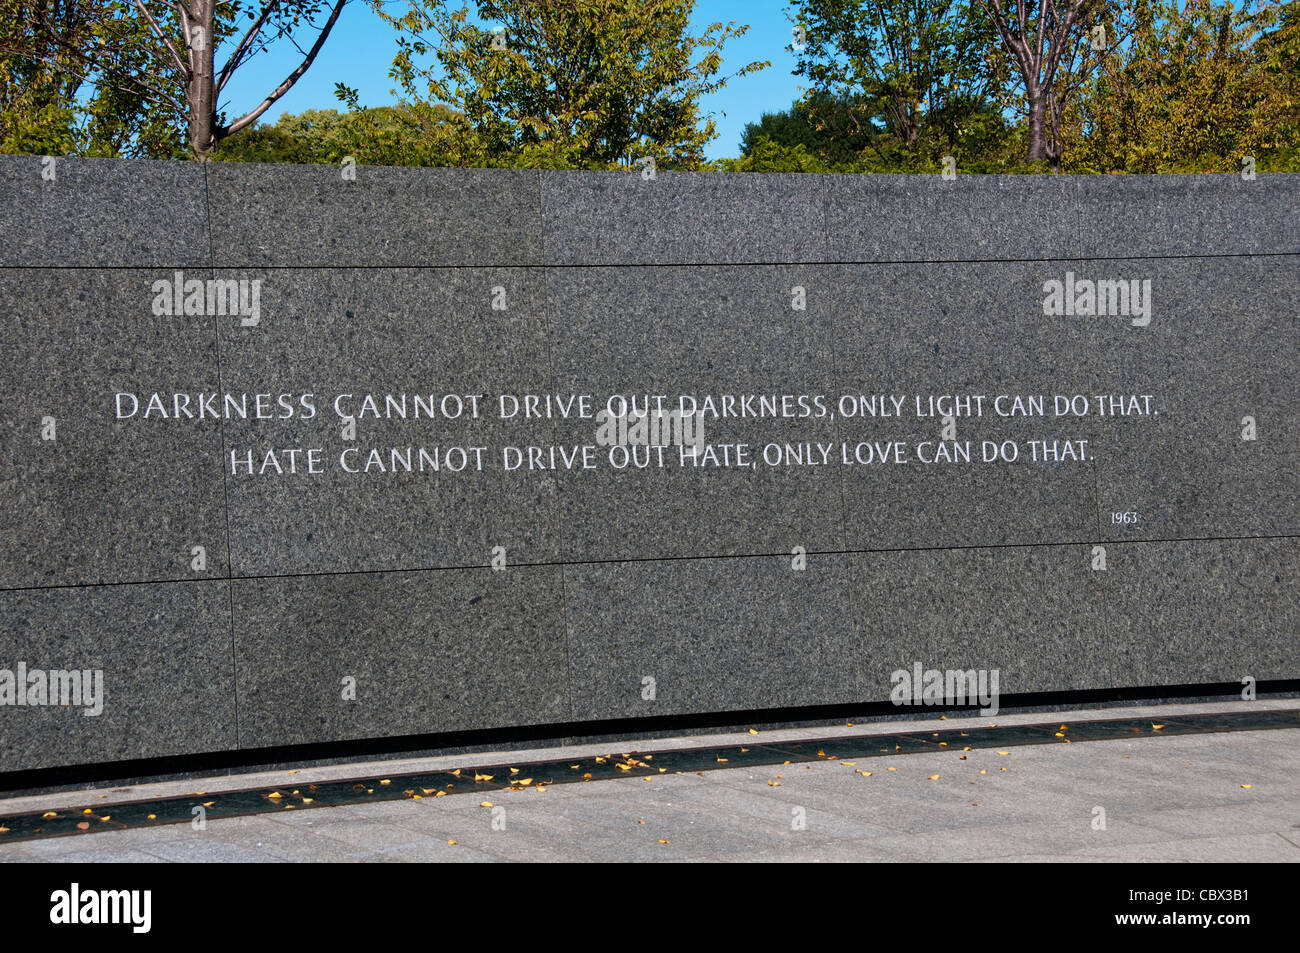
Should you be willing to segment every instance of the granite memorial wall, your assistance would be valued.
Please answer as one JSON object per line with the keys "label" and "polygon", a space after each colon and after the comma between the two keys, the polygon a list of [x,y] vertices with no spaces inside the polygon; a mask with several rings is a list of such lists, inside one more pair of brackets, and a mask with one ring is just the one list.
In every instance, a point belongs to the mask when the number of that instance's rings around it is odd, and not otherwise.
{"label": "granite memorial wall", "polygon": [[1300,419],[1300,176],[938,177],[607,173],[314,167],[1,157],[0,174],[0,771],[464,730],[866,702],[933,703],[919,683],[929,670],[993,674],[1001,695],[1300,678]]}

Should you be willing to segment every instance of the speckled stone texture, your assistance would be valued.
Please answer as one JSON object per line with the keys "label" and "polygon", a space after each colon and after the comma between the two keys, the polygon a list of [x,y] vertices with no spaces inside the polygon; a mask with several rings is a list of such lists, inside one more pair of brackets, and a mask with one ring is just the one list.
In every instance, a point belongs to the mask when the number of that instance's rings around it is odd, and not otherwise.
{"label": "speckled stone texture", "polygon": [[657,173],[653,180],[644,178],[641,171],[622,173],[596,172],[554,172],[542,174],[542,206],[545,217],[544,246],[547,264],[568,265],[786,263],[823,261],[825,217],[822,195],[824,177],[793,174]]}
{"label": "speckled stone texture", "polygon": [[[1300,192],[1295,175],[1260,174],[1248,182],[1238,174],[1201,175],[1083,176],[1073,178],[1078,191],[1083,256],[1244,255],[1276,255],[1300,252]],[[1295,268],[1284,258],[1272,262],[1279,272]]]}
{"label": "speckled stone texture", "polygon": [[1294,595],[1300,587],[1300,539],[1197,540],[1107,545],[1108,567],[1101,582],[1112,634],[1103,651],[1122,653],[1131,664],[1119,668],[1118,674],[1147,673],[1147,684],[1239,682],[1248,675],[1258,680],[1296,679],[1296,637],[1300,630],[1300,608]]}
{"label": "speckled stone texture", "polygon": [[204,168],[198,163],[149,160],[123,160],[0,155],[0,266],[51,267],[198,267],[210,261]]}
{"label": "speckled stone texture", "polygon": [[616,562],[564,568],[568,614],[569,666],[576,719],[649,716],[851,702],[870,693],[864,678],[875,651],[854,617],[848,585],[848,556],[811,556],[805,569],[795,570],[789,557]]}
{"label": "speckled stone texture", "polygon": [[215,580],[201,582],[0,591],[0,667],[14,673],[21,661],[31,670],[100,670],[103,674],[103,705],[99,715],[83,715],[84,706],[0,706],[0,772],[74,764],[163,757],[235,749],[237,742],[229,581]]}
{"label": "speckled stone texture", "polygon": [[417,169],[353,166],[354,178],[346,178],[343,166],[299,166],[212,162],[207,168],[213,262],[225,267],[310,266],[352,266],[526,265],[539,263],[542,242],[538,172],[525,170]]}
{"label": "speckled stone texture", "polygon": [[[834,342],[830,334],[831,299],[820,267],[706,267],[552,268],[547,276],[547,300],[557,392],[618,395],[654,410],[654,395],[693,397],[699,410],[709,396],[720,409],[719,395],[806,395],[827,393]],[[682,465],[683,447],[669,446],[644,456],[645,467],[613,468],[606,448],[599,448],[606,464],[596,469],[564,471],[558,476],[568,561],[788,552],[798,544],[808,550],[835,551],[843,546],[841,497],[838,476],[830,466],[768,466],[762,461],[765,447],[836,442],[831,417],[705,416],[702,421],[703,440],[723,463],[717,467],[702,453]],[[557,421],[556,431],[563,444],[594,443],[596,424],[593,420]],[[806,310],[791,308],[793,288],[804,288]],[[734,448],[736,466],[727,466],[727,448],[749,447],[743,461]],[[789,412],[802,413],[796,402]]]}
{"label": "speckled stone texture", "polygon": [[1067,257],[1080,254],[1079,219],[1075,178],[1055,176],[957,176],[949,181],[938,175],[821,175],[826,212],[825,260],[830,262],[989,261]]}
{"label": "speckled stone texture", "polygon": [[[1091,356],[1117,319],[1046,317],[1042,314],[1043,281],[1063,276],[1070,263],[1049,261],[1028,263],[845,265],[828,268],[836,423],[855,463],[839,470],[844,487],[846,547],[853,550],[971,545],[1048,543],[1086,539],[1095,533],[1095,463],[1033,460],[1032,440],[1096,441],[1101,422],[1092,418],[1062,420],[1050,415],[1054,395],[1095,394],[1104,374]],[[1013,463],[983,462],[985,443],[1015,441],[1020,454]],[[1023,415],[1013,400],[1017,395],[1046,397],[1048,417]],[[954,442],[969,446],[972,460],[924,464]],[[878,448],[899,440],[909,445],[902,462],[881,462]],[[939,397],[953,399],[955,433],[946,441]],[[969,401],[963,411],[954,401],[963,396]]]}
{"label": "speckled stone texture", "polygon": [[[1107,318],[1112,330],[1098,343],[1096,361],[1108,380],[1155,396],[1156,415],[1144,419],[1105,416],[1098,446],[1097,497],[1100,530],[1105,539],[1159,539],[1286,535],[1300,533],[1300,475],[1295,423],[1298,401],[1295,361],[1300,345],[1294,297],[1288,307],[1287,280],[1274,277],[1277,262],[1267,258],[1213,258],[1197,260],[1131,259],[1076,263],[1079,273],[1151,277],[1155,303],[1149,327],[1135,328]],[[1256,419],[1256,440],[1243,440],[1243,420],[1248,416]],[[1138,522],[1114,524],[1111,513],[1137,512]]]}
{"label": "speckled stone texture", "polygon": [[[235,581],[234,603],[242,745],[250,747],[451,731],[497,725],[525,726],[570,719],[559,567],[525,567],[499,573],[487,568],[382,574],[321,575]],[[355,697],[345,699],[346,679],[354,679]]]}
{"label": "speckled stone texture", "polygon": [[873,648],[867,661],[866,696],[879,701],[889,697],[893,671],[911,672],[918,661],[925,669],[998,671],[1000,694],[1165,682],[1145,652],[1129,658],[1129,647],[1109,642],[1108,607],[1101,597],[1104,573],[1091,571],[1091,546],[986,547],[858,553],[851,557],[851,594],[868,642]]}
{"label": "speckled stone texture", "polygon": [[[283,419],[272,395],[273,418],[227,420],[223,463],[228,485],[232,559],[236,576],[487,566],[494,547],[503,546],[511,563],[543,563],[557,560],[557,487],[554,475],[504,470],[499,463],[504,445],[554,442],[548,421],[500,420],[498,393],[546,393],[550,385],[541,270],[504,269],[283,269],[248,273],[262,278],[262,320],[253,328],[225,322],[221,339],[223,388],[230,393],[288,394],[298,413]],[[290,447],[318,448],[321,473],[262,474],[266,451]],[[342,413],[356,417],[356,437],[344,439]],[[492,311],[493,288],[504,289],[508,310]],[[373,394],[380,417],[362,411],[365,396]],[[393,448],[412,460],[410,474],[392,456]],[[434,408],[434,419],[415,406],[415,394]],[[309,418],[300,401],[306,393],[316,413]],[[379,466],[364,471],[375,449]],[[425,471],[420,472],[420,448],[426,451]],[[246,466],[251,451],[255,472]],[[470,417],[476,400],[479,418]]]}
{"label": "speckled stone texture", "polygon": [[[0,353],[5,354],[0,431],[0,588],[214,578],[227,575],[226,511],[222,480],[220,421],[163,418],[149,408],[150,395],[161,390],[169,414],[175,406],[171,391],[213,391],[218,379],[216,330],[211,316],[154,316],[152,282],[173,276],[173,271],[121,270],[14,269],[0,271],[0,306],[8,317],[0,323]],[[206,569],[193,570],[194,547],[204,548]],[[53,420],[53,440],[47,440],[47,417]]]}
{"label": "speckled stone texture", "polygon": [[[1002,694],[1300,677],[1294,646],[1300,628],[1300,452],[1296,357],[1300,352],[1300,176],[1037,177],[827,176],[358,168],[145,162],[58,159],[48,183],[39,157],[0,157],[0,354],[0,663],[105,668],[110,702],[103,716],[0,706],[0,772],[184,753],[612,719],[887,700],[895,669],[999,669]],[[704,417],[704,440],[721,459],[744,443],[754,466],[681,467],[678,447],[664,447],[666,465],[616,470],[590,416],[500,417],[499,395],[620,396],[792,396],[795,415]],[[260,317],[154,314],[152,282],[183,276],[260,282]],[[1045,283],[1076,279],[1151,281],[1152,318],[1044,314]],[[983,416],[957,416],[955,440],[972,444],[974,463],[919,464],[918,443],[943,440],[941,414],[917,416],[916,398],[983,395]],[[142,414],[151,394],[246,394],[251,413],[201,420]],[[1087,440],[1078,462],[982,463],[983,441]],[[392,472],[393,451],[483,447],[483,471]],[[594,446],[597,467],[502,468],[505,448]],[[231,462],[291,450],[319,450],[320,473],[244,473]],[[415,418],[411,396],[476,398],[481,418]],[[350,438],[332,401],[375,397],[384,417],[358,417]],[[995,399],[1045,397],[1047,416],[999,415]],[[1097,414],[1097,397],[1147,398],[1154,413]],[[907,463],[856,462],[858,450],[907,442]],[[1086,397],[1085,416],[1056,416],[1055,395]],[[904,399],[903,415],[870,416],[861,401]],[[118,420],[116,393],[136,394],[138,414]],[[411,416],[388,415],[386,396],[406,394]],[[374,449],[385,469],[347,474]],[[798,399],[816,396],[828,411],[801,417]],[[778,466],[760,459],[768,448],[803,462]]]}

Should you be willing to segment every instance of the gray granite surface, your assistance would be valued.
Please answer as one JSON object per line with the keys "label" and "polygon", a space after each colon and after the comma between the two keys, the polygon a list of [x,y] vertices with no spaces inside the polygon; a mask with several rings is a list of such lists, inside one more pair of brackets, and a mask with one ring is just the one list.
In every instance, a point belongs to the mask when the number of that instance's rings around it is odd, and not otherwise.
{"label": "gray granite surface", "polygon": [[[22,663],[104,669],[110,689],[104,715],[0,704],[1,771],[187,753],[556,723],[887,700],[892,672],[912,665],[1000,671],[1002,693],[1300,678],[1293,646],[1300,629],[1300,439],[1295,362],[1300,350],[1297,177],[896,177],[501,171],[317,167],[57,160],[49,182],[37,157],[0,157],[0,353],[0,669]],[[734,399],[733,411],[703,417],[707,462],[685,464],[676,445],[623,469],[596,431],[609,396]],[[1149,280],[1151,314],[1046,314],[1048,282]],[[159,308],[154,282],[183,279],[255,286],[257,313]],[[982,413],[956,415],[954,436],[921,400],[982,396]],[[1070,441],[1078,458],[1032,459],[1034,441]],[[180,414],[177,395],[213,400],[217,415]],[[988,443],[1016,442],[1016,462],[984,463]],[[478,403],[478,419],[443,412],[445,396]],[[1016,399],[1043,398],[1045,413],[997,412]],[[503,398],[535,398],[537,413],[502,413]],[[968,443],[972,462],[920,459]],[[1056,396],[1084,398],[1083,415],[1056,414]],[[342,698],[342,678],[357,678],[357,701]],[[802,417],[800,397],[827,407]]]}

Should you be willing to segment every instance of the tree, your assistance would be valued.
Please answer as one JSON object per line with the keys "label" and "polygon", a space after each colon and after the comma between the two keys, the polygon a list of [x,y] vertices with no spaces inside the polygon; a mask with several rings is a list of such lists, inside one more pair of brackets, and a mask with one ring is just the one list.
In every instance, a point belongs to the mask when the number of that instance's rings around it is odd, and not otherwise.
{"label": "tree", "polygon": [[1070,97],[1095,69],[1098,63],[1119,41],[1116,27],[1106,30],[1107,0],[1040,0],[1036,5],[1028,0],[986,0],[997,32],[1016,67],[1025,104],[1028,137],[1027,158],[1030,162],[1047,161],[1055,172],[1060,170],[1062,152],[1061,117]]}
{"label": "tree", "polygon": [[[468,7],[448,12],[439,0],[414,0],[409,12],[399,17],[389,14],[377,0],[372,1],[377,13],[401,32],[392,74],[409,98],[408,108],[417,111],[439,105],[451,110],[455,120],[436,125],[433,134],[446,140],[438,147],[468,165],[517,165],[562,168],[608,168],[645,156],[664,168],[697,168],[703,165],[703,147],[716,135],[713,119],[700,112],[700,99],[732,79],[770,65],[752,62],[729,76],[720,76],[723,44],[749,28],[715,22],[697,37],[688,28],[694,0],[511,0],[476,2],[478,22],[471,22]],[[418,66],[417,59],[431,53],[434,63]]]}
{"label": "tree", "polygon": [[1203,0],[1127,0],[1134,26],[1132,37],[1105,62],[1074,108],[1077,141],[1070,167],[1082,171],[1150,173],[1167,172],[1222,172],[1240,170],[1243,156],[1255,157],[1265,166],[1294,150],[1300,135],[1300,90],[1295,8],[1267,6],[1257,12],[1249,5]]}
{"label": "tree", "polygon": [[868,135],[875,129],[886,133],[914,158],[928,152],[955,150],[964,124],[999,100],[1006,78],[997,58],[993,29],[980,0],[791,0],[796,28],[802,31],[802,43],[796,42],[796,73],[810,78],[814,96],[807,101],[818,125],[836,124],[850,135]]}
{"label": "tree", "polygon": [[[361,164],[415,166],[450,164],[447,156],[428,150],[429,136],[425,118],[402,107],[377,107],[343,112],[336,110],[307,110],[298,114],[283,114],[274,125],[253,125],[223,140],[213,158],[224,161],[336,164],[349,155]],[[435,112],[427,119],[436,123],[455,121],[448,111]]]}
{"label": "tree", "polygon": [[[95,45],[94,21],[85,5],[57,0],[0,0],[0,151],[38,153],[46,156],[78,151],[92,155],[118,155],[114,148],[124,126],[138,129],[140,154],[174,153],[175,142],[148,104],[107,85],[87,101],[77,99],[83,81],[77,52]],[[53,29],[41,30],[40,22]]]}
{"label": "tree", "polygon": [[748,123],[742,132],[741,151],[744,157],[756,159],[761,151],[769,163],[782,150],[794,150],[801,147],[807,153],[818,158],[825,167],[850,168],[857,161],[861,152],[870,147],[881,133],[874,124],[861,118],[870,110],[858,97],[841,96],[837,97],[813,92],[782,113],[764,113],[758,123]]}
{"label": "tree", "polygon": [[1252,127],[1242,153],[1257,156],[1263,170],[1300,172],[1300,6],[1290,0],[1262,0],[1260,8],[1249,20],[1252,84],[1255,95]]}
{"label": "tree", "polygon": [[[28,0],[31,18],[4,37],[0,52],[7,62],[21,62],[64,90],[80,90],[86,83],[95,91],[88,110],[100,131],[103,145],[127,142],[140,133],[157,133],[159,122],[184,130],[189,149],[196,158],[208,159],[221,140],[251,125],[298,81],[311,65],[337,21],[347,0],[335,0],[328,8],[319,0]],[[313,44],[304,52],[300,64],[255,106],[228,122],[218,107],[220,95],[237,71],[278,39],[296,43],[293,35],[329,10]],[[216,68],[216,50],[226,39],[235,42],[219,72]],[[26,0],[2,0],[9,5]]]}

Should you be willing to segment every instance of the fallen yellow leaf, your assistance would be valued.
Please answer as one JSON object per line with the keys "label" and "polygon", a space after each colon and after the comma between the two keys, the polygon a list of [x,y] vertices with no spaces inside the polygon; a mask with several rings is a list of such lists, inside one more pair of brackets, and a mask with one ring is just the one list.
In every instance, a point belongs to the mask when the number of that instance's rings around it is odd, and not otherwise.
{"label": "fallen yellow leaf", "polygon": [[480,806],[486,808],[490,808],[494,806],[492,802],[488,801],[484,801],[480,803]]}

